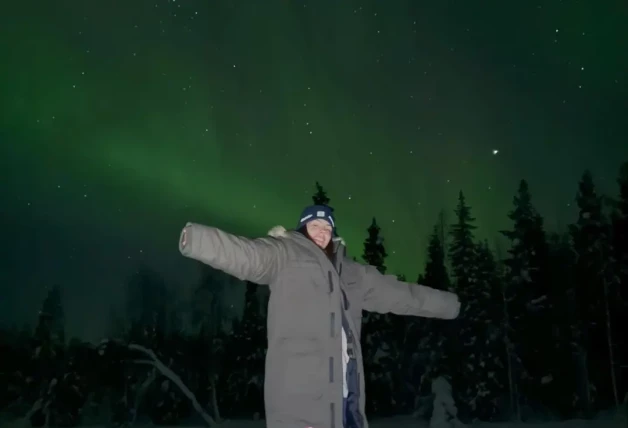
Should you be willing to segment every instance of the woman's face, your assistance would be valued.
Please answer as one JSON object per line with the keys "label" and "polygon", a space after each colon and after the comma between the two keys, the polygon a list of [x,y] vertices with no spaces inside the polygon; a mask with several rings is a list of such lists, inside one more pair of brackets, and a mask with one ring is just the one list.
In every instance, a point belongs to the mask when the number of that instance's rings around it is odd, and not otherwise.
{"label": "woman's face", "polygon": [[332,231],[332,227],[327,221],[319,219],[311,221],[306,224],[307,232],[309,236],[320,248],[325,249],[329,243],[331,239]]}

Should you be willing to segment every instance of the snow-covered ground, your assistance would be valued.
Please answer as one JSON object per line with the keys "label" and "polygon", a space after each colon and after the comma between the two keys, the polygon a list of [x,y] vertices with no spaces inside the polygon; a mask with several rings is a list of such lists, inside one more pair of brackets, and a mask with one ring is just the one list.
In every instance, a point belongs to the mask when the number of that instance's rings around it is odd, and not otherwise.
{"label": "snow-covered ground", "polygon": [[[560,422],[530,423],[480,423],[472,425],[473,428],[628,428],[628,420],[623,416],[616,415],[594,420],[572,420]],[[399,416],[390,418],[374,420],[370,422],[370,428],[429,428],[429,422],[424,420],[420,420],[407,416]],[[265,421],[243,420],[227,420],[217,425],[217,428],[265,428]],[[1,424],[2,428],[27,428],[28,425],[24,426],[16,421]],[[175,426],[169,427],[165,426],[161,428],[206,428],[205,426],[191,427],[192,426],[179,427]],[[104,426],[81,426],[80,428],[107,428]],[[140,424],[137,428],[144,428]],[[150,427],[154,427],[154,425],[146,426],[146,428]]]}
{"label": "snow-covered ground", "polygon": [[[482,423],[473,425],[474,428],[628,428],[626,419],[618,418],[609,418],[605,420],[573,420],[561,422],[537,423],[533,424],[503,423]],[[429,421],[419,420],[406,416],[397,417],[374,420],[370,422],[370,428],[429,428]],[[218,426],[221,428],[265,428],[264,421],[249,421],[237,420],[235,421],[226,421]]]}
{"label": "snow-covered ground", "polygon": [[[626,419],[618,418],[609,418],[605,420],[574,420],[559,422],[536,423],[532,424],[504,423],[483,423],[471,425],[475,428],[628,428]],[[429,428],[429,422],[423,420],[419,420],[406,416],[374,420],[370,422],[370,428]],[[265,428],[265,421],[241,420],[229,420],[217,425],[221,428]],[[188,428],[198,428],[196,427],[185,427]]]}

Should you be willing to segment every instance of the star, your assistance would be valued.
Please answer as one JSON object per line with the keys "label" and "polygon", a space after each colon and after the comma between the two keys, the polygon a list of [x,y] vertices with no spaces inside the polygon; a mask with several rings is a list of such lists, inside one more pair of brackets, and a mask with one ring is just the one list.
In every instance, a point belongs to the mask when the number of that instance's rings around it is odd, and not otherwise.
{"label": "star", "polygon": [[[29,27],[10,25],[12,55],[3,64],[3,115],[11,125],[2,135],[12,147],[1,151],[0,205],[14,230],[34,229],[41,247],[61,248],[59,260],[67,260],[66,244],[89,243],[82,226],[101,231],[103,255],[115,260],[131,255],[132,259],[110,269],[111,284],[122,284],[139,259],[173,277],[188,275],[177,268],[170,235],[182,222],[195,221],[249,237],[265,233],[270,222],[284,222],[311,200],[314,181],[320,181],[343,219],[342,232],[349,241],[363,242],[367,217],[389,222],[382,232],[390,250],[389,271],[417,277],[428,246],[415,237],[428,236],[442,209],[451,225],[459,191],[463,192],[478,223],[476,240],[490,240],[511,225],[508,215],[518,179],[529,180],[531,194],[548,225],[572,223],[575,204],[566,207],[577,187],[574,170],[611,171],[605,181],[597,174],[594,178],[616,197],[615,173],[625,152],[626,128],[618,107],[628,89],[617,53],[603,48],[608,34],[623,34],[618,20],[608,20],[603,31],[579,20],[581,7],[567,1],[551,5],[508,3],[515,32],[484,25],[486,13],[468,6],[462,23],[437,8],[406,8],[374,1],[345,11],[317,1],[297,10],[312,28],[339,22],[337,45],[330,50],[326,38],[309,36],[277,2],[253,9],[241,2],[228,2],[213,13],[211,2],[164,0],[149,8],[136,2],[110,4],[107,13],[87,1],[76,13],[60,13],[53,29],[46,28],[45,17],[31,18]],[[58,281],[80,290],[75,274],[46,270],[54,264],[54,251],[39,251],[32,258],[34,282]],[[8,6],[11,22],[22,22],[29,10]],[[278,27],[264,33],[259,25],[247,25],[252,17]],[[148,254],[137,248],[138,242],[148,246],[147,231],[155,231]],[[542,31],[519,20],[535,14]],[[604,131],[604,152],[594,146],[600,128]],[[87,271],[99,272],[96,259],[84,260]],[[19,284],[19,271],[9,266],[8,278]],[[603,4],[590,6],[592,16],[603,16]],[[133,248],[120,250],[120,240],[135,242]],[[115,37],[101,37],[103,30],[116,28]],[[290,43],[273,43],[279,34]],[[78,248],[73,261],[85,258]],[[227,21],[231,29],[218,38]],[[551,151],[543,144],[551,137]]]}

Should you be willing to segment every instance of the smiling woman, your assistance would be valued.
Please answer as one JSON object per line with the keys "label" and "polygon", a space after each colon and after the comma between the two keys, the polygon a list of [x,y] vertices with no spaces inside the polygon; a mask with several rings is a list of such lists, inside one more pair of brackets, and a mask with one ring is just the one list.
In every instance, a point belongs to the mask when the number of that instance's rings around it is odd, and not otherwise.
{"label": "smiling woman", "polygon": [[458,317],[460,304],[455,294],[397,280],[395,276],[384,276],[375,267],[362,265],[346,257],[345,245],[341,238],[334,236],[336,225],[331,207],[315,204],[304,209],[298,221],[296,230],[288,231],[278,225],[269,232],[269,237],[249,239],[233,235],[212,227],[188,223],[181,233],[179,248],[182,254],[243,280],[269,285],[271,291],[268,306],[268,349],[266,357],[264,391],[266,414],[266,424],[269,428],[322,427],[367,428],[365,413],[365,388],[361,346],[359,341],[363,311],[451,319]]}
{"label": "smiling woman", "polygon": [[332,210],[330,207],[322,205],[314,205],[306,208],[302,213],[297,229],[322,249],[327,249],[333,233],[335,236],[335,223]]}

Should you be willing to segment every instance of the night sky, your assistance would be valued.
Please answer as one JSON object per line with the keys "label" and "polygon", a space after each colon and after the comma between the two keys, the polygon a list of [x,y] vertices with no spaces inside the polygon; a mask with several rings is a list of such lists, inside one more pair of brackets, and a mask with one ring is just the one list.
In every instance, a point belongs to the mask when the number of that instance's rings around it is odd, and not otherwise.
{"label": "night sky", "polygon": [[105,333],[111,306],[123,303],[125,279],[142,264],[156,269],[184,292],[193,288],[199,268],[177,252],[179,230],[188,220],[217,226],[238,234],[261,236],[276,223],[294,227],[301,209],[310,202],[316,179],[327,189],[350,254],[359,256],[372,215],[377,217],[387,242],[389,271],[415,278],[424,265],[428,235],[442,208],[451,218],[459,189],[464,190],[479,225],[478,236],[494,241],[497,231],[509,225],[507,217],[519,179],[528,178],[534,201],[546,218],[548,229],[562,228],[575,218],[573,202],[581,172],[590,167],[600,188],[616,194],[615,180],[621,160],[628,160],[628,7],[621,1],[423,1],[285,0],[27,1],[4,4],[0,17],[0,212],[4,227],[0,258],[0,321],[5,324],[33,322],[47,286],[60,282],[64,288],[67,334],[97,340]]}

